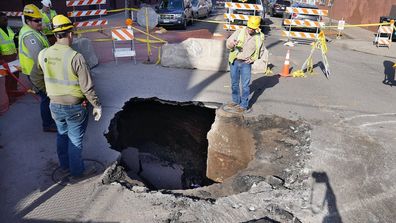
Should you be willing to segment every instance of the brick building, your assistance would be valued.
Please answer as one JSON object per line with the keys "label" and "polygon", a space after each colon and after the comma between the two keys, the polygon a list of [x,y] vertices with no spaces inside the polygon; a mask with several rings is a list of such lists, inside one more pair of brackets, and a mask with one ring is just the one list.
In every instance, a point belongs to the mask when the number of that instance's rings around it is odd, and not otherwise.
{"label": "brick building", "polygon": [[311,4],[316,4],[320,8],[329,10],[329,16],[333,19],[339,20],[344,19],[347,23],[352,24],[357,24],[378,23],[381,16],[390,16],[396,18],[396,0],[298,0],[299,2],[303,2]]}

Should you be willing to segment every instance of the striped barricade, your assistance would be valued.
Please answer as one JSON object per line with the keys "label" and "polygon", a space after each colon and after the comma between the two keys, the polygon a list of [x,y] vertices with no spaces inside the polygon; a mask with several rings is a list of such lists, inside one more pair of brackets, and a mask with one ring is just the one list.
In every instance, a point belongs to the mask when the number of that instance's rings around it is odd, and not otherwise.
{"label": "striped barricade", "polygon": [[[328,10],[324,10],[307,8],[302,8],[286,7],[286,13],[291,14],[291,19],[286,19],[283,21],[283,25],[288,26],[288,31],[283,31],[282,35],[287,36],[289,40],[292,39],[297,39],[301,42],[303,40],[311,41],[315,41],[322,26],[326,25],[322,22],[318,21],[314,21],[305,19],[306,20],[293,19],[300,14],[305,15],[317,16],[320,18],[328,15]],[[296,32],[291,29],[293,28],[298,28],[303,30],[300,32]],[[309,31],[313,29],[316,30],[315,33]]]}
{"label": "striped barricade", "polygon": [[243,3],[225,2],[224,5],[228,12],[223,15],[226,20],[227,25],[224,25],[223,28],[229,30],[235,30],[245,26],[242,25],[245,25],[250,16],[257,15],[261,15],[259,14],[264,13],[263,8],[261,4],[251,4]]}
{"label": "striped barricade", "polygon": [[[77,28],[86,27],[107,25],[109,21],[105,20],[101,20],[101,15],[105,15],[107,14],[107,10],[105,9],[101,9],[100,6],[102,4],[106,4],[106,0],[73,0],[69,1],[66,1],[66,6],[69,7],[73,7],[73,11],[71,11],[67,13],[68,17],[72,17],[75,18],[80,17],[95,16],[99,16],[100,18],[99,20],[86,21],[82,22],[76,22],[74,23]],[[86,6],[88,5],[98,5],[98,9],[96,10],[80,10],[82,11],[75,10],[75,7]]]}
{"label": "striped barricade", "polygon": [[310,15],[314,15],[327,16],[328,14],[328,10],[313,9],[305,8],[299,8],[287,7],[286,10],[287,13],[304,14]]}
{"label": "striped barricade", "polygon": [[228,24],[224,24],[223,27],[223,29],[228,30],[235,30],[242,29],[246,26],[236,25]]}
{"label": "striped barricade", "polygon": [[108,20],[93,20],[95,21],[90,21],[78,22],[74,23],[75,27],[79,28],[84,27],[97,26],[101,26],[106,25],[108,24]]}
{"label": "striped barricade", "polygon": [[377,47],[385,46],[389,48],[392,42],[392,37],[394,30],[393,31],[393,26],[383,26],[381,25],[378,29],[376,37],[374,41],[375,42]]}
{"label": "striped barricade", "polygon": [[323,22],[319,22],[307,20],[301,20],[285,19],[284,21],[284,25],[291,26],[304,27],[315,28],[319,28],[325,25],[325,23]]}
{"label": "striped barricade", "polygon": [[4,11],[2,12],[6,14],[6,16],[12,17],[16,17],[21,16],[24,14],[22,12],[8,11]]}
{"label": "striped barricade", "polygon": [[69,1],[66,1],[66,6],[69,7],[84,6],[91,5],[106,4],[106,0],[73,0]]}
{"label": "striped barricade", "polygon": [[103,10],[92,10],[80,11],[76,11],[68,12],[68,17],[77,17],[92,16],[105,15],[107,14],[107,10],[105,9],[101,9]]}
{"label": "striped barricade", "polygon": [[235,9],[241,9],[250,10],[263,11],[263,7],[261,5],[257,4],[250,4],[240,3],[226,2],[225,5],[226,8]]}
{"label": "striped barricade", "polygon": [[285,36],[289,38],[306,39],[314,40],[317,39],[318,35],[317,33],[298,32],[292,31],[282,31],[282,36]]}
{"label": "striped barricade", "polygon": [[249,15],[237,14],[226,14],[228,13],[224,14],[224,18],[230,20],[228,21],[233,21],[237,19],[238,20],[248,20],[250,16]]}
{"label": "striped barricade", "polygon": [[[136,54],[134,42],[135,37],[134,36],[133,30],[130,28],[123,28],[119,29],[115,29],[111,30],[112,39],[113,45],[113,55],[116,61],[117,64],[118,62],[117,58],[120,57],[133,57],[134,59],[135,65],[136,63]],[[117,48],[115,43],[120,41],[124,41],[122,42],[129,41],[130,43],[130,47]]]}

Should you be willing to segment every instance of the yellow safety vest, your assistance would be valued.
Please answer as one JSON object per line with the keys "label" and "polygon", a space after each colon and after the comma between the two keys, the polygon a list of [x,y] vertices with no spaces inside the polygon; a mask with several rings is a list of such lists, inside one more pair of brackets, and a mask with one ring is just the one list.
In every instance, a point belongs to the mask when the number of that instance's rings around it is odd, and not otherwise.
{"label": "yellow safety vest", "polygon": [[73,57],[78,53],[67,45],[55,44],[49,48],[43,49],[39,54],[38,58],[40,66],[42,69],[44,74],[44,78],[47,94],[47,95],[52,96],[63,96],[68,95],[73,96],[79,98],[85,98],[82,92],[79,84],[78,77],[72,68],[71,64]]}
{"label": "yellow safety vest", "polygon": [[57,14],[54,10],[50,10],[50,17],[48,17],[47,13],[46,13],[41,9],[42,18],[43,28],[43,33],[47,35],[53,34],[52,31],[52,20]]}
{"label": "yellow safety vest", "polygon": [[[239,42],[235,48],[230,51],[229,58],[229,63],[233,63],[237,56],[240,51],[245,43],[246,26],[239,32],[239,34],[237,39]],[[254,53],[251,57],[252,60],[254,61],[258,59],[259,57],[261,43],[264,41],[264,35],[261,31],[259,34],[260,35],[255,35],[256,45],[256,49]]]}
{"label": "yellow safety vest", "polygon": [[46,37],[44,36],[40,33],[33,29],[29,26],[28,25],[24,25],[21,29],[19,35],[19,49],[18,47],[20,64],[21,65],[22,71],[25,75],[30,75],[31,72],[34,65],[34,61],[23,40],[26,36],[30,35],[34,35],[41,43],[45,48],[49,47],[49,43]]}
{"label": "yellow safety vest", "polygon": [[0,29],[0,55],[9,55],[16,54],[16,47],[14,41],[15,34],[14,33],[10,27],[7,27],[8,32],[8,36],[3,30],[4,29]]}

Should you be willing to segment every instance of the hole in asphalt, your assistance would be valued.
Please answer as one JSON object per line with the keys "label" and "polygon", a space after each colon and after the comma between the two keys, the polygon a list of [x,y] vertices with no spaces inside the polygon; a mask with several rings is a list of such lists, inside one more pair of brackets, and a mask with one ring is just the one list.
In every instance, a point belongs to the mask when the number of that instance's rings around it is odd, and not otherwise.
{"label": "hole in asphalt", "polygon": [[214,182],[206,177],[206,169],[208,142],[207,134],[213,124],[215,116],[215,109],[207,108],[201,103],[179,103],[154,99],[144,99],[134,98],[126,103],[122,111],[116,114],[116,117],[112,120],[107,137],[111,144],[112,148],[121,152],[121,163],[129,178],[145,183],[143,184],[151,190],[170,189],[168,190],[183,189],[190,189],[209,185]]}
{"label": "hole in asphalt", "polygon": [[204,199],[215,199],[251,190],[258,185],[269,188],[268,194],[279,189],[296,190],[302,189],[309,173],[305,167],[306,160],[310,158],[310,126],[305,122],[300,120],[294,121],[274,115],[243,115],[231,112],[223,106],[217,109],[205,107],[206,104],[199,102],[181,102],[167,101],[156,98],[133,98],[126,102],[121,111],[117,113],[110,123],[109,130],[105,135],[112,149],[116,150],[121,152],[121,159],[106,171],[102,182],[106,184],[113,182],[117,182],[131,189],[146,188],[141,190],[160,190],[164,193],[169,193],[188,197]]}

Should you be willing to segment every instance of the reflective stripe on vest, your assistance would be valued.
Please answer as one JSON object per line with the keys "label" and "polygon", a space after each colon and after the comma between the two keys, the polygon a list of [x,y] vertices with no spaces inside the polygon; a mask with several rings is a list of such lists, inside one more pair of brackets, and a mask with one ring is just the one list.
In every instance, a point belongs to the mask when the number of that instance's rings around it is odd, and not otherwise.
{"label": "reflective stripe on vest", "polygon": [[30,75],[31,72],[34,65],[34,61],[27,48],[23,40],[26,36],[30,35],[34,35],[41,43],[45,48],[49,47],[49,43],[45,36],[44,36],[27,25],[24,25],[20,31],[19,36],[18,43],[19,41],[19,49],[18,49],[20,64],[22,69],[22,73],[26,75]]}
{"label": "reflective stripe on vest", "polygon": [[50,10],[50,16],[49,18],[47,13],[46,13],[41,9],[42,18],[43,28],[43,33],[47,35],[48,34],[52,34],[52,20],[57,14],[54,10]]}
{"label": "reflective stripe on vest", "polygon": [[[231,50],[230,54],[229,55],[229,63],[233,63],[235,59],[236,59],[239,52],[240,52],[239,49],[243,49],[242,48],[245,43],[246,27],[242,28],[244,29],[241,29],[238,35],[237,39],[239,42],[235,48],[236,49]],[[264,40],[264,36],[262,32],[260,32],[259,35],[255,35],[256,49],[254,53],[251,57],[252,60],[254,61],[258,59],[259,57],[260,50],[261,44]]]}
{"label": "reflective stripe on vest", "polygon": [[14,33],[10,27],[7,27],[8,35],[2,30],[4,29],[0,29],[0,55],[9,55],[16,54],[16,47],[14,41],[15,34]]}
{"label": "reflective stripe on vest", "polygon": [[78,77],[74,72],[71,66],[72,59],[78,53],[71,48],[72,47],[56,44],[49,48],[42,50],[39,55],[39,63],[44,73],[44,77],[46,88],[47,94],[50,96],[60,96],[69,95],[80,98],[83,98],[84,96],[79,86]]}

